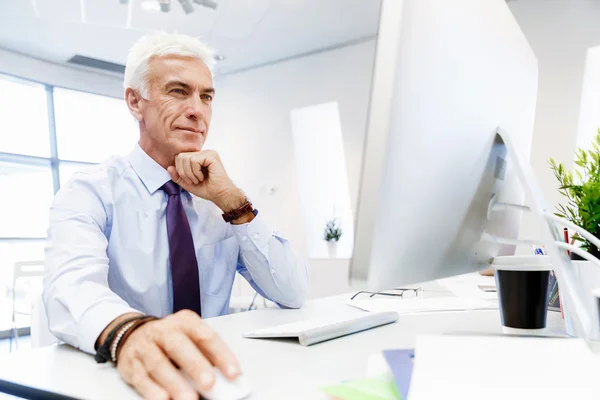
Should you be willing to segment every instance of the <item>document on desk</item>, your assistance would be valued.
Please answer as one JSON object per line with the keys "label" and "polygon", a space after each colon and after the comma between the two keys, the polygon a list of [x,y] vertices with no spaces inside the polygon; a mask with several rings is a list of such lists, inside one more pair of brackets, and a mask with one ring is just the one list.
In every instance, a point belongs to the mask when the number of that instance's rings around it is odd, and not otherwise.
{"label": "document on desk", "polygon": [[451,398],[459,398],[463,400],[567,399],[590,400],[599,398],[600,390],[600,380],[597,375],[600,370],[600,356],[594,354],[581,339],[497,336],[440,336],[427,335],[416,337],[415,358],[408,399],[413,400],[435,400]]}
{"label": "document on desk", "polygon": [[474,299],[497,299],[496,284],[494,277],[482,276],[477,273],[463,275],[449,278],[441,279],[437,281],[440,285],[450,291],[458,297]]}
{"label": "document on desk", "polygon": [[498,309],[498,300],[487,300],[452,297],[443,297],[439,298],[434,298],[424,299],[420,298],[404,299],[397,298],[385,299],[349,300],[347,304],[366,311],[374,312],[395,311],[401,314],[407,314],[425,312],[467,311],[474,310],[483,310]]}

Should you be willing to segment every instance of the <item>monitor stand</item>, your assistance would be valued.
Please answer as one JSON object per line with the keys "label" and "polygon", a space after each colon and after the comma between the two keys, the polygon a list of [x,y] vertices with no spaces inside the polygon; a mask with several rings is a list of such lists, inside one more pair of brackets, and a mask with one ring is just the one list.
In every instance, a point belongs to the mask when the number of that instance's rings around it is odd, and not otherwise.
{"label": "monitor stand", "polygon": [[542,191],[538,184],[530,165],[522,161],[508,134],[499,127],[496,131],[497,139],[501,140],[507,148],[509,158],[508,162],[513,164],[516,170],[517,176],[530,203],[531,212],[535,217],[541,229],[543,237],[539,239],[543,242],[551,261],[560,289],[560,294],[563,306],[567,308],[572,316],[576,335],[588,342],[594,330],[594,311],[588,305],[585,296],[591,296],[591,293],[585,293],[574,273],[575,270],[566,252],[555,245],[555,241],[564,241],[561,233],[554,222],[545,218],[544,213],[551,212],[544,199]]}

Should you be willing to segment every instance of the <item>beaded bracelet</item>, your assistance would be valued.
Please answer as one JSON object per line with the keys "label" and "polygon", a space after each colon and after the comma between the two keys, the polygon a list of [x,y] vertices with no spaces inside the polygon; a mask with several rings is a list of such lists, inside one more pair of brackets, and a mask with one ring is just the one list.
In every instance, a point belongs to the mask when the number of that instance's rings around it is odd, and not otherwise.
{"label": "beaded bracelet", "polygon": [[113,363],[117,364],[118,360],[118,356],[123,345],[131,333],[146,323],[158,319],[158,318],[151,316],[147,316],[147,317],[133,321],[127,324],[120,329],[110,346],[111,355],[111,359]]}
{"label": "beaded bracelet", "polygon": [[95,355],[95,359],[97,363],[105,363],[111,360],[110,345],[120,329],[124,326],[130,323],[130,322],[147,318],[147,316],[141,315],[142,316],[137,316],[127,319],[119,324],[111,331],[102,345],[99,346]]}

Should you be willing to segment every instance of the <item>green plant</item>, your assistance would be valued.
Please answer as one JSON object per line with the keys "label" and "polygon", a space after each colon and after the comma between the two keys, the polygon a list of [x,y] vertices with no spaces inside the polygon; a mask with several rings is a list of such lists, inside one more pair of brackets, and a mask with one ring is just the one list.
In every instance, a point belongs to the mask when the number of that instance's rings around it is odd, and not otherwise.
{"label": "green plant", "polygon": [[329,242],[331,241],[335,241],[335,242],[339,241],[340,237],[342,236],[343,232],[337,220],[338,219],[332,219],[326,223],[326,227],[324,233],[324,239]]}
{"label": "green plant", "polygon": [[[591,150],[577,149],[575,163],[578,168],[567,171],[562,163],[558,164],[550,157],[551,168],[560,185],[559,192],[567,198],[567,205],[558,205],[558,212],[554,214],[568,220],[590,232],[596,237],[600,237],[600,128],[593,142]],[[596,247],[584,238],[575,235],[571,238],[580,242],[582,248],[591,253],[599,252]]]}

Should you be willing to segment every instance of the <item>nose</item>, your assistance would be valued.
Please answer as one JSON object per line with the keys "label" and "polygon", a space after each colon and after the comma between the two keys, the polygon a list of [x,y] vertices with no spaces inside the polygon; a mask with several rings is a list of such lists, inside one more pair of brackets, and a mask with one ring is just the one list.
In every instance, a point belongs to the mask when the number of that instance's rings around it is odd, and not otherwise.
{"label": "nose", "polygon": [[199,96],[191,96],[188,100],[187,104],[186,113],[186,117],[190,119],[196,120],[200,120],[203,114],[203,104]]}

